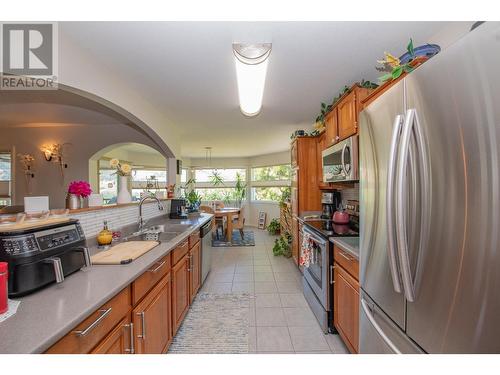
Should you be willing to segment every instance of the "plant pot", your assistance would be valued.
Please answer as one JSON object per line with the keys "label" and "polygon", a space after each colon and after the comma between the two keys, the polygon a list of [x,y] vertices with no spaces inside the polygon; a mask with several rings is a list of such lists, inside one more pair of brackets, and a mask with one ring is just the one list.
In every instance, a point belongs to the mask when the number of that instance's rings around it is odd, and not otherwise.
{"label": "plant pot", "polygon": [[128,177],[130,176],[119,176],[120,182],[119,191],[117,197],[117,202],[118,204],[122,204],[131,203],[132,201],[132,197],[128,189]]}
{"label": "plant pot", "polygon": [[66,208],[71,209],[69,210],[79,209],[83,207],[83,202],[81,197],[77,195],[68,193],[66,199]]}

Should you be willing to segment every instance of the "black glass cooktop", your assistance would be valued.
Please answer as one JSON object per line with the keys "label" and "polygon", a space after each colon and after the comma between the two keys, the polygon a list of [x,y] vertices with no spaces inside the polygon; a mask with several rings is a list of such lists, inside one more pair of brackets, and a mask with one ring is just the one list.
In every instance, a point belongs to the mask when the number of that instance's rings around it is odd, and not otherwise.
{"label": "black glass cooktop", "polygon": [[357,222],[352,221],[348,224],[336,224],[330,220],[326,220],[319,219],[315,220],[307,220],[303,223],[308,226],[317,232],[321,235],[325,237],[359,237],[359,226]]}

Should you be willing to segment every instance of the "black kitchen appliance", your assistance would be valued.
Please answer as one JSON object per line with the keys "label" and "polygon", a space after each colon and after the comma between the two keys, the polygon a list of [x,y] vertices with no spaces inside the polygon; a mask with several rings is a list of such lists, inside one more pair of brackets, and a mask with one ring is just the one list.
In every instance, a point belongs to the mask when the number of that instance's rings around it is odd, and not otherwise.
{"label": "black kitchen appliance", "polygon": [[324,219],[331,220],[333,214],[341,203],[341,193],[335,190],[330,192],[322,192],[321,199],[322,207],[322,211],[321,218]]}
{"label": "black kitchen appliance", "polygon": [[9,272],[8,283],[8,296],[17,297],[30,293],[55,282],[59,283],[63,281],[65,277],[79,270],[83,267],[91,265],[90,257],[82,228],[77,220],[70,220],[64,222],[35,228],[5,232],[0,232],[0,260],[8,263]]}
{"label": "black kitchen appliance", "polygon": [[171,202],[171,208],[169,216],[172,219],[186,219],[188,218],[186,206],[186,200],[181,198],[182,199],[172,199]]}

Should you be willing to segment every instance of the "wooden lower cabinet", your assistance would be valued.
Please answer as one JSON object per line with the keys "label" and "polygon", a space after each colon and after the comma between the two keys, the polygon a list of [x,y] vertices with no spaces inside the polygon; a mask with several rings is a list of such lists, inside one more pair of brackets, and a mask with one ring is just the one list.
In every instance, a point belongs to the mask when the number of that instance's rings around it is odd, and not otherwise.
{"label": "wooden lower cabinet", "polygon": [[190,273],[190,304],[193,301],[201,285],[201,246],[199,240],[190,250],[189,254],[190,258],[190,265],[189,269]]}
{"label": "wooden lower cabinet", "polygon": [[183,320],[189,308],[190,302],[190,294],[190,261],[189,254],[186,255],[174,265],[171,272],[172,274],[172,320],[173,334],[175,335]]}
{"label": "wooden lower cabinet", "polygon": [[170,273],[160,281],[160,282],[145,298],[140,304],[136,306],[132,312],[132,318],[134,325],[134,334],[135,352],[138,354],[158,354],[166,352],[172,339],[171,298],[171,288]]}
{"label": "wooden lower cabinet", "polygon": [[101,343],[93,350],[92,350],[91,354],[134,354],[134,347],[133,343],[134,337],[134,331],[132,323],[131,325],[130,313],[126,318],[125,317],[109,335],[101,341]]}
{"label": "wooden lower cabinet", "polygon": [[295,264],[298,265],[299,257],[299,247],[300,249],[299,238],[298,220],[295,216],[292,219],[292,257]]}
{"label": "wooden lower cabinet", "polygon": [[355,279],[337,263],[335,263],[334,272],[334,324],[347,347],[353,353],[358,353],[359,331],[359,282]]}

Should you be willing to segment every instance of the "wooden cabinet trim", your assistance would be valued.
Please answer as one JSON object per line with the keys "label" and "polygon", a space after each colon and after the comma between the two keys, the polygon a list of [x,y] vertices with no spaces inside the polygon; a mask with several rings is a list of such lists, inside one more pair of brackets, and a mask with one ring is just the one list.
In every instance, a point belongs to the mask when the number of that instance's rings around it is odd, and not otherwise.
{"label": "wooden cabinet trim", "polygon": [[190,285],[189,260],[187,253],[172,269],[171,275],[172,277],[172,320],[173,334],[175,335],[189,309],[190,301]]}
{"label": "wooden cabinet trim", "polygon": [[171,271],[171,257],[169,253],[168,255],[162,258],[158,261],[153,264],[149,269],[136,279],[132,284],[132,305],[135,306],[161,279]]}
{"label": "wooden cabinet trim", "polygon": [[341,265],[347,273],[348,272],[355,280],[359,281],[359,261],[353,256],[347,252],[343,250],[336,245],[334,245],[334,261]]}
{"label": "wooden cabinet trim", "polygon": [[176,265],[188,252],[189,250],[189,243],[188,239],[187,239],[182,242],[173,250],[172,255],[172,266]]}
{"label": "wooden cabinet trim", "polygon": [[119,323],[110,334],[99,343],[97,347],[92,350],[91,354],[133,354],[133,344],[134,336],[133,325],[131,328],[131,323],[130,314],[126,314],[128,315],[123,319]]}

